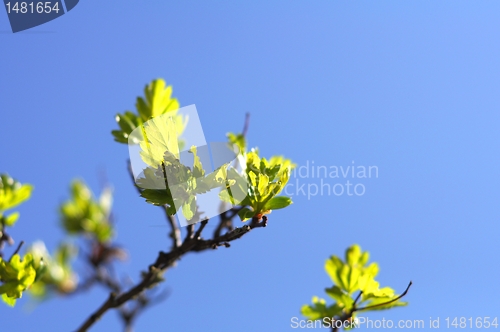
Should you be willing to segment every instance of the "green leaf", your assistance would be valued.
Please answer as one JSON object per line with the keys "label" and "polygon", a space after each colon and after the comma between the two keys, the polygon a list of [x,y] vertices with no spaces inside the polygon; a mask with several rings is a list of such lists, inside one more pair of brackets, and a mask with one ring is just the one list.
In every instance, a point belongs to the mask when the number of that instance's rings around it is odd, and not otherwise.
{"label": "green leaf", "polygon": [[357,290],[359,289],[358,284],[358,280],[362,273],[360,268],[354,267],[348,267],[348,271],[349,271],[347,279],[347,290],[349,294],[351,294]]}
{"label": "green leaf", "polygon": [[348,311],[351,308],[354,302],[352,298],[339,287],[335,285],[333,286],[325,289],[326,293],[333,298],[333,299],[337,301],[338,305],[343,308],[345,307]]}
{"label": "green leaf", "polygon": [[9,216],[5,218],[4,222],[6,226],[13,226],[19,218],[20,214],[19,212],[16,212],[9,215]]}
{"label": "green leaf", "polygon": [[369,253],[370,252],[366,251],[365,252],[364,251],[359,259],[359,263],[361,266],[365,266],[367,263],[369,259]]}
{"label": "green leaf", "polygon": [[18,254],[14,254],[9,262],[0,258],[0,279],[3,283],[0,287],[0,294],[2,294],[2,298],[8,305],[12,305],[16,302],[11,300],[20,298],[25,290],[32,285],[36,277],[36,271],[34,267],[34,262],[31,254],[26,254],[22,261]]}
{"label": "green leaf", "polygon": [[144,97],[137,97],[136,106],[137,115],[127,110],[124,114],[117,114],[115,119],[121,129],[112,131],[115,141],[127,144],[127,143],[138,144],[139,142],[137,135],[133,135],[133,139],[129,142],[129,137],[133,131],[147,121],[160,115],[170,112],[172,116],[180,119],[177,124],[176,130],[180,133],[185,129],[186,121],[182,121],[182,117],[175,114],[175,111],[180,108],[179,102],[175,98],[171,98],[172,90],[172,86],[166,86],[165,80],[159,79],[155,79],[150,84],[145,86],[144,93]]}
{"label": "green leaf", "polygon": [[173,203],[172,198],[168,193],[167,190],[153,189],[144,189],[141,193],[141,197],[145,198],[148,203],[159,206],[171,203]]}
{"label": "green leaf", "polygon": [[172,86],[166,86],[164,79],[156,79],[146,86],[144,90],[145,99],[138,97],[137,100],[136,107],[143,121],[147,121],[152,118],[170,111],[174,111],[179,109],[179,104],[176,98],[171,98],[172,90]]}
{"label": "green leaf", "polygon": [[10,209],[15,207],[30,198],[33,186],[26,184],[22,184],[16,181],[5,173],[0,176],[0,211]]}
{"label": "green leaf", "polygon": [[127,110],[124,114],[116,114],[115,119],[119,126],[121,130],[113,130],[112,133],[115,139],[115,141],[126,144],[131,143],[137,144],[139,143],[135,138],[129,143],[129,137],[133,130],[142,124],[142,120],[133,113]]}
{"label": "green leaf", "polygon": [[67,294],[73,292],[77,285],[77,277],[72,268],[71,263],[72,258],[76,256],[77,248],[71,244],[65,243],[60,244],[52,257],[48,252],[43,242],[37,241],[28,248],[28,252],[32,254],[36,273],[35,283],[29,289],[30,294],[35,297],[42,298],[50,295],[54,292],[62,294]]}
{"label": "green leaf", "polygon": [[281,209],[286,207],[292,204],[292,199],[286,196],[277,196],[272,198],[265,204],[264,210],[272,210]]}
{"label": "green leaf", "polygon": [[334,284],[339,285],[341,288],[343,284],[339,276],[339,272],[345,264],[340,260],[340,258],[336,256],[332,256],[327,260],[325,264],[325,269],[327,273],[330,277]]}
{"label": "green leaf", "polygon": [[357,265],[361,257],[361,250],[359,246],[360,245],[353,245],[347,249],[346,252],[346,261],[349,265],[353,266]]}
{"label": "green leaf", "polygon": [[267,188],[269,183],[269,179],[267,176],[267,175],[261,173],[259,174],[258,175],[258,187],[259,197],[259,201],[263,201],[264,199],[267,195]]}
{"label": "green leaf", "polygon": [[189,220],[193,219],[197,209],[196,201],[196,197],[194,196],[190,196],[188,200],[182,207],[182,212],[184,216],[187,220]]}
{"label": "green leaf", "polygon": [[144,139],[139,143],[141,148],[140,154],[143,161],[148,165],[154,168],[159,167],[166,159],[165,154],[168,152],[173,158],[178,160],[180,156],[179,151],[178,135],[181,134],[176,131],[176,119],[169,116],[159,116],[149,120],[142,125],[141,128]]}
{"label": "green leaf", "polygon": [[95,238],[101,243],[110,240],[113,234],[113,227],[109,219],[111,211],[112,197],[112,193],[110,187],[104,190],[99,200],[95,199],[92,193],[83,181],[77,180],[71,184],[71,198],[62,204],[59,209],[60,213],[62,226],[70,234],[78,234],[82,233]]}
{"label": "green leaf", "polygon": [[193,175],[196,179],[205,175],[205,170],[204,170],[200,159],[197,154],[197,150],[196,146],[192,146],[189,151],[189,152],[193,154]]}
{"label": "green leaf", "polygon": [[240,155],[241,154],[244,154],[246,151],[246,141],[245,137],[241,134],[228,133],[227,135],[229,142],[238,146]]}
{"label": "green leaf", "polygon": [[242,221],[245,221],[252,218],[255,214],[255,212],[250,209],[245,207],[246,208],[242,208],[238,213],[239,216]]}
{"label": "green leaf", "polygon": [[314,296],[312,299],[312,305],[306,305],[302,306],[301,310],[301,314],[307,318],[311,320],[316,320],[321,319],[325,317],[329,317],[330,318],[342,314],[342,307],[336,304],[327,307],[325,300]]}
{"label": "green leaf", "polygon": [[14,307],[16,302],[16,298],[11,298],[6,295],[7,294],[2,294],[2,300],[8,305],[12,307]]}
{"label": "green leaf", "polygon": [[[393,302],[386,305],[383,305],[368,309],[371,311],[378,310],[386,310],[394,307],[407,306],[409,302],[404,302],[399,300],[394,302]],[[367,306],[377,305],[379,304],[391,301],[394,297],[376,297],[378,298],[374,298],[365,305]]]}

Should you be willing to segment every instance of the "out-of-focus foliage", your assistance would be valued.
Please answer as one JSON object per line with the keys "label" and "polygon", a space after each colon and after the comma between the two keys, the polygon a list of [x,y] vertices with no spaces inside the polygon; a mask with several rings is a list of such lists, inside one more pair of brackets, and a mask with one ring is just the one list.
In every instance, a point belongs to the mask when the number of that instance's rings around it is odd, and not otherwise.
{"label": "out-of-focus foliage", "polygon": [[94,238],[99,242],[104,243],[110,241],[114,234],[113,226],[110,221],[110,217],[112,201],[112,192],[110,188],[104,189],[99,199],[95,199],[92,193],[83,181],[77,180],[71,184],[71,198],[60,206],[60,211],[63,228],[70,234],[81,235]]}
{"label": "out-of-focus foliage", "polygon": [[0,293],[4,302],[11,306],[15,305],[17,299],[22,297],[22,293],[34,283],[38,271],[33,257],[31,254],[27,254],[21,259],[20,255],[14,254],[10,260],[6,260],[0,257],[0,280],[2,283],[0,286]]}
{"label": "out-of-focus foliage", "polygon": [[[389,287],[380,288],[379,284],[375,279],[378,273],[379,269],[377,262],[368,264],[369,256],[368,252],[363,252],[358,245],[353,245],[345,251],[345,260],[343,261],[337,256],[332,256],[325,262],[325,270],[333,282],[333,286],[325,289],[326,293],[335,301],[332,305],[327,305],[326,301],[316,296],[313,297],[311,305],[304,305],[301,310],[301,313],[310,320],[315,320],[336,317],[337,319],[348,313],[352,313],[352,319],[358,311],[352,312],[354,306],[359,309],[366,308],[369,310],[380,310],[387,309],[398,306],[404,306],[408,303],[399,300],[383,305],[371,308],[371,306],[377,305],[389,302],[397,297],[394,290]],[[361,295],[356,304],[355,300],[360,291]]]}
{"label": "out-of-focus foliage", "polygon": [[71,293],[75,290],[77,283],[77,276],[74,272],[71,265],[71,260],[76,254],[78,248],[66,243],[61,244],[56,250],[52,257],[42,241],[37,241],[30,246],[28,252],[34,259],[34,267],[42,273],[37,278],[35,282],[30,289],[30,294],[38,298],[44,298],[52,292],[63,294]]}
{"label": "out-of-focus foliage", "polygon": [[[112,131],[115,141],[126,144],[129,143],[129,136],[132,131],[147,121],[157,116],[170,112],[176,111],[180,107],[177,99],[171,97],[172,91],[172,86],[166,86],[164,79],[156,79],[146,86],[144,90],[144,97],[137,97],[136,105],[136,113],[127,110],[124,114],[117,114],[115,118],[120,128],[119,130],[114,130]],[[177,123],[185,123],[182,120]],[[172,116],[176,117],[174,112]]]}
{"label": "out-of-focus foliage", "polygon": [[4,211],[11,209],[17,206],[30,198],[33,186],[28,184],[22,184],[16,181],[5,173],[0,176],[0,222],[1,226],[0,231],[1,232],[5,226],[13,226],[16,222],[20,216],[19,212],[15,212],[5,216]]}
{"label": "out-of-focus foliage", "polygon": [[[16,299],[21,298],[23,292],[32,285],[39,271],[35,266],[35,263],[32,255],[28,254],[23,258],[18,254],[14,254],[8,261],[0,254],[0,293],[4,302],[11,306],[15,305]],[[19,212],[15,212],[8,215],[4,212],[17,206],[30,198],[33,186],[26,184],[21,184],[6,174],[0,176],[0,243],[6,241],[12,244],[13,240],[6,233],[6,228],[12,226],[16,223],[20,216]]]}

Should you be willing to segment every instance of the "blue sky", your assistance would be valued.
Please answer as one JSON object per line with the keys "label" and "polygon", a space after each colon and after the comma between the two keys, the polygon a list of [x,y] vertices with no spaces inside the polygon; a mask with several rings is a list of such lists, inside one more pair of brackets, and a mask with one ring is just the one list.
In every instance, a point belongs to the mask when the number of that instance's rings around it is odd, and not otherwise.
{"label": "blue sky", "polygon": [[[378,280],[400,292],[413,280],[408,307],[368,314],[371,319],[424,319],[440,317],[443,330],[445,317],[498,317],[499,276],[498,261],[499,216],[500,74],[500,3],[493,1],[402,1],[232,2],[110,2],[82,0],[73,10],[52,22],[12,35],[6,13],[0,13],[0,171],[35,185],[34,197],[20,208],[22,216],[11,235],[28,243],[42,238],[52,250],[63,237],[58,227],[57,206],[67,198],[70,180],[81,177],[98,193],[104,171],[115,192],[114,212],[118,225],[117,242],[127,247],[131,257],[121,271],[134,279],[168,244],[162,211],[138,199],[126,171],[127,147],[114,142],[110,132],[117,127],[113,115],[134,107],[135,99],[151,79],[162,77],[171,85],[182,106],[195,103],[208,141],[223,141],[227,131],[241,131],[246,111],[251,113],[248,143],[259,148],[264,157],[282,153],[300,165],[312,164],[329,166],[377,165],[378,178],[351,180],[367,189],[363,196],[295,195],[292,207],[271,213],[268,228],[256,230],[227,249],[188,255],[166,274],[165,288],[172,292],[166,301],[146,311],[137,322],[136,331],[289,331],[291,317],[300,316],[300,308],[332,283],[323,268],[325,259],[332,254],[342,255],[346,247],[357,242],[382,266]],[[106,297],[105,291],[97,288],[90,293],[67,299],[54,299],[29,312],[24,298],[14,310],[0,305],[3,331],[73,331]],[[108,313],[91,331],[116,331],[121,327],[115,312]],[[301,179],[305,185],[320,184],[320,179]],[[326,179],[329,184],[344,183],[345,179]]]}

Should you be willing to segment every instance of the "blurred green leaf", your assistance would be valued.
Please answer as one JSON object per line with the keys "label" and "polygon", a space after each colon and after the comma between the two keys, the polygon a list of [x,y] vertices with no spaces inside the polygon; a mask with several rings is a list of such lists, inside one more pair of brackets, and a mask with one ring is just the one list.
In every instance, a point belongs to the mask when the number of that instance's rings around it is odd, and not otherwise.
{"label": "blurred green leaf", "polygon": [[42,299],[46,297],[53,292],[61,294],[68,294],[74,291],[77,285],[77,278],[76,274],[73,270],[71,263],[72,259],[76,256],[77,248],[70,244],[66,243],[60,244],[52,257],[49,253],[43,242],[37,241],[28,248],[28,252],[34,257],[35,267],[37,275],[34,283],[29,289],[30,294],[35,297]]}
{"label": "blurred green leaf", "polygon": [[[124,114],[118,114],[114,117],[119,126],[121,130],[112,130],[112,134],[117,142],[128,144],[129,142],[129,137],[133,130],[140,126],[142,123],[141,119],[133,113],[127,110]],[[140,142],[136,141],[130,143],[138,144]]]}
{"label": "blurred green leaf", "polygon": [[4,224],[7,226],[13,226],[19,218],[20,214],[19,212],[15,212],[6,217],[4,217]]}
{"label": "blurred green leaf", "polygon": [[112,199],[112,193],[110,188],[106,188],[99,199],[95,199],[92,193],[83,181],[77,180],[71,184],[71,198],[60,206],[60,215],[63,228],[70,234],[79,234],[96,238],[99,242],[103,243],[109,241],[113,236],[114,232],[113,227],[109,219],[111,211]]}
{"label": "blurred green leaf", "polygon": [[16,181],[7,174],[2,174],[0,177],[0,212],[13,208],[30,198],[33,186],[26,184],[22,184]]}
{"label": "blurred green leaf", "polygon": [[240,154],[244,154],[246,151],[246,140],[242,133],[240,134],[229,133],[227,134],[228,140],[231,144],[235,144],[239,148],[239,152]]}
{"label": "blurred green leaf", "polygon": [[311,320],[316,320],[321,319],[324,317],[333,317],[341,314],[343,308],[336,304],[327,307],[325,300],[314,296],[312,299],[312,305],[306,305],[302,306],[301,310],[301,314],[307,318]]}
{"label": "blurred green leaf", "polygon": [[33,256],[30,254],[26,254],[22,260],[19,254],[15,254],[11,258],[9,262],[0,257],[0,280],[2,283],[0,286],[0,293],[4,302],[11,306],[15,304],[16,299],[21,298],[24,291],[34,283],[36,276],[36,271],[34,264]]}
{"label": "blurred green leaf", "polygon": [[281,209],[286,207],[292,204],[292,199],[286,196],[277,196],[272,198],[265,204],[264,210],[272,210]]}

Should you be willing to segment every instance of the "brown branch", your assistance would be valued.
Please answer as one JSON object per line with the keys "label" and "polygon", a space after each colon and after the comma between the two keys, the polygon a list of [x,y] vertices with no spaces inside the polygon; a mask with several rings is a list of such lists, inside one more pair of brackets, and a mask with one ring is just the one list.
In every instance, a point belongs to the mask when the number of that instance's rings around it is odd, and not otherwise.
{"label": "brown branch", "polygon": [[195,235],[190,239],[187,238],[180,246],[173,249],[167,253],[160,251],[154,263],[149,266],[147,273],[144,273],[143,278],[138,284],[122,294],[110,296],[101,306],[98,310],[87,319],[77,331],[81,332],[85,331],[91,326],[105,313],[110,309],[119,307],[128,301],[137,297],[146,290],[163,281],[162,274],[186,253],[191,252],[199,252],[204,250],[216,248],[220,246],[230,247],[230,242],[240,238],[254,228],[263,227],[267,226],[267,218],[263,218],[263,222],[253,221],[251,225],[246,225],[240,228],[237,228],[222,235],[209,240],[202,240],[201,233],[209,220],[202,221]]}
{"label": "brown branch", "polygon": [[[2,258],[3,254],[1,251],[2,250],[3,250],[5,243],[12,245],[14,244],[14,240],[8,235],[3,228],[0,228],[0,258],[1,256]],[[1,223],[0,225],[1,227]]]}
{"label": "brown branch", "polygon": [[21,241],[16,249],[11,256],[9,260],[9,263],[13,257],[17,254],[18,254],[20,250],[24,243],[24,241]]}
{"label": "brown branch", "polygon": [[186,226],[186,236],[184,242],[188,241],[188,240],[192,239],[195,227],[195,225],[193,224],[189,224],[191,225]]}
{"label": "brown branch", "polygon": [[208,219],[204,219],[206,220],[201,221],[200,225],[198,229],[194,235],[194,239],[199,239],[203,230],[207,224],[208,223]]}
{"label": "brown branch", "polygon": [[84,323],[77,331],[79,332],[83,331],[87,331],[87,329],[91,327],[97,320],[99,320],[106,311],[111,308],[112,303],[113,304],[116,295],[114,293],[110,293],[110,294],[107,300],[103,303],[99,309],[94,312]]}
{"label": "brown branch", "polygon": [[178,247],[181,245],[181,233],[176,220],[174,216],[168,214],[166,205],[161,206],[165,212],[166,217],[171,229],[169,236],[172,240],[173,244],[173,248]]}
{"label": "brown branch", "polygon": [[245,121],[244,126],[242,133],[243,137],[247,137],[246,136],[248,130],[250,119],[250,113],[247,112],[245,117]]}

